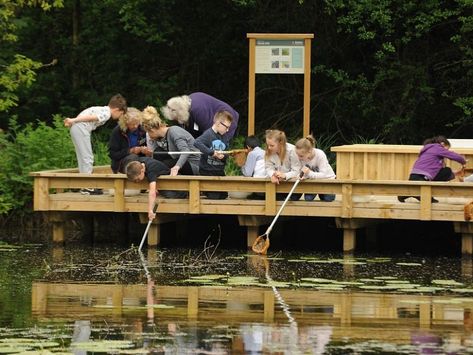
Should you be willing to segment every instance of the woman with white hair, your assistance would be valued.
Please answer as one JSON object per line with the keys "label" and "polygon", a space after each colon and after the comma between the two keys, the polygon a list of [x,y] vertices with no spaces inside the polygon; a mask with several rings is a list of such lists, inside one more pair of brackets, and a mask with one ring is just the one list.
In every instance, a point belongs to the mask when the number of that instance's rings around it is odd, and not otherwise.
{"label": "woman with white hair", "polygon": [[165,117],[170,120],[176,121],[186,129],[195,139],[199,136],[213,125],[215,114],[220,111],[228,111],[232,116],[232,121],[230,129],[226,134],[229,139],[233,138],[238,125],[239,113],[228,104],[212,96],[202,92],[196,92],[189,95],[177,96],[168,100],[166,105],[161,110]]}
{"label": "woman with white hair", "polygon": [[134,160],[138,160],[140,157],[144,157],[147,150],[146,145],[146,133],[142,126],[142,111],[132,107],[127,110],[126,114],[120,117],[117,125],[112,131],[109,143],[109,155],[111,159],[111,168],[114,173],[120,172],[124,174],[127,163]]}

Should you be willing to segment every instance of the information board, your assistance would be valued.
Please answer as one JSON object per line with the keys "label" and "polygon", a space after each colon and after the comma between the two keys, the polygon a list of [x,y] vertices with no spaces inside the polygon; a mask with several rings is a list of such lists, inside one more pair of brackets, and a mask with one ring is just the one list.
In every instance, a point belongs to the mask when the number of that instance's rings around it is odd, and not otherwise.
{"label": "information board", "polygon": [[255,58],[255,73],[260,74],[304,74],[304,40],[283,40],[261,39],[256,39]]}

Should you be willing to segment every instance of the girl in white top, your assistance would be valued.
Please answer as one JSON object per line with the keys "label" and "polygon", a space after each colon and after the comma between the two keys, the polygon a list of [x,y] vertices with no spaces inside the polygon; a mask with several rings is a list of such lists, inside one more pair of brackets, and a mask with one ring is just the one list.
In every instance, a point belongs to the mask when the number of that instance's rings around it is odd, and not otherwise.
{"label": "girl in white top", "polygon": [[[303,178],[308,179],[335,179],[336,176],[332,168],[329,163],[325,153],[322,150],[315,148],[316,141],[313,136],[310,135],[305,138],[302,138],[297,141],[295,145],[296,153],[301,164],[304,174]],[[335,194],[319,194],[320,201],[332,202],[335,198]],[[306,194],[304,196],[305,201],[313,201],[318,194]]]}
{"label": "girl in white top", "polygon": [[[266,130],[266,144],[265,165],[266,175],[270,178],[273,183],[277,184],[281,181],[297,177],[301,170],[301,165],[296,153],[294,145],[288,143],[284,132],[277,130]],[[301,194],[293,194],[290,200],[297,200],[300,198]],[[288,194],[277,194],[277,199],[283,199]]]}
{"label": "girl in white top", "polygon": [[255,136],[248,136],[245,140],[245,145],[249,151],[246,161],[241,168],[243,175],[249,177],[259,177],[263,178],[266,177],[265,162],[265,151],[260,148],[260,143],[259,139]]}

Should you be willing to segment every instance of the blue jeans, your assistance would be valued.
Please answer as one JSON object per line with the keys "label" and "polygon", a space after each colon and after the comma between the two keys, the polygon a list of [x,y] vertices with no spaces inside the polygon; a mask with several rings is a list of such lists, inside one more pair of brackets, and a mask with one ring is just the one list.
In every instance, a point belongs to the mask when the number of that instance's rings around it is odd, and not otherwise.
{"label": "blue jeans", "polygon": [[[318,194],[320,199],[322,201],[327,202],[331,202],[335,200],[335,194]],[[314,200],[317,195],[317,194],[304,194],[304,197],[305,201],[310,201]]]}

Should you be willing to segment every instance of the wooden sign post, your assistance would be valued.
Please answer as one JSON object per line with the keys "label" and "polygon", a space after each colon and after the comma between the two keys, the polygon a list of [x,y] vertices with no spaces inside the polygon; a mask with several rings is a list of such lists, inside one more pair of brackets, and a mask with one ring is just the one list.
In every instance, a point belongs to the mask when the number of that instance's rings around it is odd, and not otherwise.
{"label": "wooden sign post", "polygon": [[255,132],[255,78],[256,74],[304,74],[303,135],[308,135],[310,131],[310,86],[311,54],[311,40],[315,36],[311,34],[266,34],[250,33],[246,35],[249,40],[249,86],[248,109],[248,135],[253,135]]}

